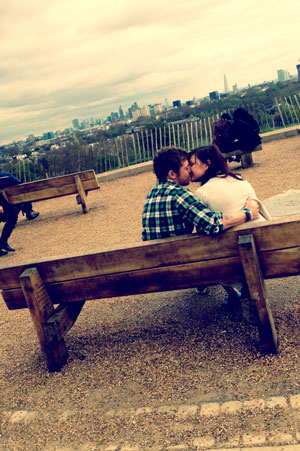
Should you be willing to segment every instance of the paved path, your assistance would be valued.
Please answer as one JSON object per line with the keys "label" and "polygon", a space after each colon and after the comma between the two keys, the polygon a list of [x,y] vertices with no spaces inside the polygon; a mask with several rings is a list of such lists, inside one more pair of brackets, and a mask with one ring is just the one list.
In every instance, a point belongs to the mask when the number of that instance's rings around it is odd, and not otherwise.
{"label": "paved path", "polygon": [[[57,450],[104,450],[108,451],[181,450],[205,450],[214,451],[221,450],[268,451],[292,451],[300,450],[300,395],[270,397],[266,399],[255,399],[244,401],[213,402],[197,404],[163,405],[155,407],[126,408],[106,411],[99,406],[96,411],[91,409],[69,410],[58,410],[56,415],[50,419],[46,409],[41,417],[41,412],[23,410],[2,412],[2,436],[9,432],[12,441],[10,446],[7,440],[5,448],[0,446],[0,450],[28,450],[22,441],[24,430],[35,429],[37,422],[42,435],[44,429],[61,428],[63,422],[65,426],[65,433],[55,442],[50,442],[47,446],[31,447],[33,449],[52,451]],[[80,425],[80,431],[90,427],[90,417],[96,413],[100,424],[93,430],[95,439],[88,442],[72,441],[72,428]],[[111,430],[112,441],[101,441],[101,430]],[[126,441],[128,434],[133,440]],[[150,434],[147,428],[151,423]]]}

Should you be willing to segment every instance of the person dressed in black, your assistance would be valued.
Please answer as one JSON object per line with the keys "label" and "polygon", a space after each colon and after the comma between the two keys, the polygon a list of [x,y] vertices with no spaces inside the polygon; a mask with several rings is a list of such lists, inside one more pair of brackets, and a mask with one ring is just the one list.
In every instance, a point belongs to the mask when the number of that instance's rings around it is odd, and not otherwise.
{"label": "person dressed in black", "polygon": [[233,122],[229,114],[223,113],[218,121],[214,122],[213,127],[213,144],[217,146],[222,153],[227,153],[232,151],[235,149],[234,144],[234,139],[232,131],[232,124]]}
{"label": "person dressed in black", "polygon": [[0,238],[0,257],[4,256],[9,252],[13,252],[16,250],[8,245],[8,240],[13,230],[17,223],[19,210],[18,208],[8,203],[2,194],[0,194],[0,222],[5,222]]}
{"label": "person dressed in black", "polygon": [[[21,204],[20,205],[19,211],[21,210],[24,216],[25,215],[27,216],[25,217],[29,220],[35,219],[38,215],[39,217],[39,212],[33,210],[31,202],[25,202]],[[0,177],[8,177],[6,186],[2,187],[4,188],[7,187],[21,183],[22,182],[10,173],[8,172],[1,172],[0,170]]]}
{"label": "person dressed in black", "polygon": [[[26,202],[21,204],[15,205],[11,205],[5,198],[1,192],[0,195],[0,222],[5,222],[0,238],[0,258],[10,252],[16,251],[8,244],[8,240],[13,230],[17,223],[18,217],[19,212],[21,211],[25,214],[27,219],[31,220],[39,216],[39,212],[33,210],[31,202]],[[5,182],[5,186],[2,185],[2,189],[3,188],[22,183],[18,179],[8,172],[0,172],[0,177],[7,177],[7,180]]]}
{"label": "person dressed in black", "polygon": [[232,133],[234,140],[234,148],[243,150],[247,151],[252,150],[261,143],[261,138],[259,135],[259,125],[255,120],[252,115],[242,108],[237,108],[233,113]]}

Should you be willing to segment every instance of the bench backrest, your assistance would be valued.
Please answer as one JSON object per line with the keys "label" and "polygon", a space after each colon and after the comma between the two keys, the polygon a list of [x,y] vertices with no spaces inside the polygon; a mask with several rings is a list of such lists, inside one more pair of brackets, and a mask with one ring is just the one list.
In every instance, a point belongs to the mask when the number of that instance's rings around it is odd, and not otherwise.
{"label": "bench backrest", "polygon": [[75,181],[75,176],[79,174],[84,191],[99,189],[99,185],[94,170],[88,170],[80,172],[46,179],[31,182],[23,183],[5,188],[4,194],[8,202],[14,204],[25,202],[31,202],[69,195],[70,194],[77,194],[78,190]]}
{"label": "bench backrest", "polygon": [[26,268],[36,267],[48,291],[53,303],[64,303],[161,291],[166,291],[242,279],[244,274],[238,244],[238,236],[252,234],[255,242],[264,278],[281,277],[300,274],[300,216],[293,217],[249,224],[227,231],[223,234],[215,237],[200,236],[196,234],[135,244],[133,246],[62,258],[55,258],[8,267],[2,267],[0,271],[0,287],[4,299],[9,309],[27,308],[19,278]]}

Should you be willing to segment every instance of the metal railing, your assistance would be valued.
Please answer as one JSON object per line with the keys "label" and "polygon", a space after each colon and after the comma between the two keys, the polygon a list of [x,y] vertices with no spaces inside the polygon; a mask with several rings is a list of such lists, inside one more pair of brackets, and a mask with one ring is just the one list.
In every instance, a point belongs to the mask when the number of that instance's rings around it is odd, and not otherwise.
{"label": "metal railing", "polygon": [[[42,159],[28,159],[2,164],[2,170],[10,172],[24,182],[89,169],[94,169],[96,173],[100,173],[152,160],[156,153],[161,147],[176,146],[189,150],[195,147],[211,144],[213,137],[213,123],[218,120],[222,113],[227,111],[231,116],[234,110],[221,111],[213,115],[199,118],[193,117],[187,120],[173,123],[166,123],[164,126],[150,129],[145,128],[128,135],[119,136],[115,138],[103,140],[90,144],[74,144],[71,149],[61,148],[44,155]],[[235,107],[241,107],[248,111],[258,123],[261,133],[300,124],[300,93],[292,96],[274,98],[273,105],[267,108],[263,105],[258,103],[242,103]]]}

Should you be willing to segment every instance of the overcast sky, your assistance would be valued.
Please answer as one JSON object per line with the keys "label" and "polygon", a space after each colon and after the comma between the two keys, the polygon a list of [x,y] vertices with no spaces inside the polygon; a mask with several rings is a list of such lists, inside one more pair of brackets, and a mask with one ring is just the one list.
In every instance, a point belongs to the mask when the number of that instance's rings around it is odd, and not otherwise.
{"label": "overcast sky", "polygon": [[151,103],[164,103],[166,97],[171,102],[177,99],[184,101],[205,96],[212,90],[224,91],[224,73],[231,88],[236,82],[239,87],[277,79],[277,69],[285,69],[295,75],[300,56],[300,0],[80,0],[0,0],[0,144],[4,144],[32,133],[38,135],[48,131],[62,130],[71,126],[72,119],[104,118],[122,105],[124,112],[135,100],[141,106]]}

